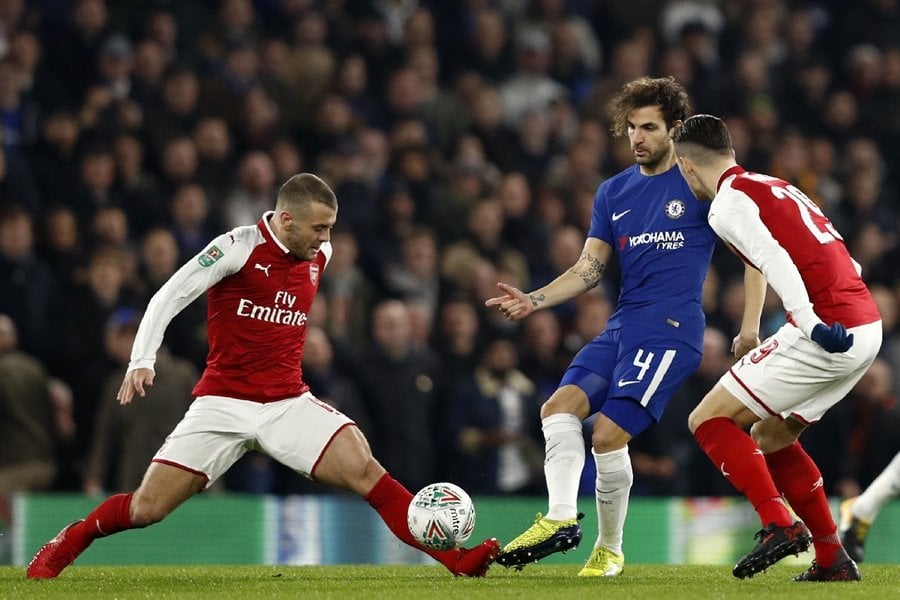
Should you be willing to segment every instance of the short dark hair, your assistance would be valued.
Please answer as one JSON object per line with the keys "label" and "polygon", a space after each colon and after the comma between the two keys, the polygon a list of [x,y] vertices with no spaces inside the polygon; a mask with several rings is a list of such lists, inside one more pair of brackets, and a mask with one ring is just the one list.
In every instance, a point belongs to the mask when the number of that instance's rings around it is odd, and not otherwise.
{"label": "short dark hair", "polygon": [[732,149],[732,140],[726,124],[720,118],[707,114],[693,115],[684,121],[674,132],[672,137],[674,144],[692,144],[704,149],[720,154],[730,153]]}
{"label": "short dark hair", "polygon": [[628,123],[628,115],[636,109],[651,106],[659,106],[666,124],[667,128],[672,128],[676,121],[680,121],[685,119],[690,109],[690,102],[686,90],[670,76],[659,78],[642,77],[628,83],[613,97],[608,106],[608,110],[612,120],[611,130],[615,136],[627,136]]}
{"label": "short dark hair", "polygon": [[276,199],[276,206],[280,209],[289,206],[305,211],[312,202],[317,202],[337,210],[337,199],[331,188],[319,177],[310,173],[300,173],[291,177],[281,186]]}

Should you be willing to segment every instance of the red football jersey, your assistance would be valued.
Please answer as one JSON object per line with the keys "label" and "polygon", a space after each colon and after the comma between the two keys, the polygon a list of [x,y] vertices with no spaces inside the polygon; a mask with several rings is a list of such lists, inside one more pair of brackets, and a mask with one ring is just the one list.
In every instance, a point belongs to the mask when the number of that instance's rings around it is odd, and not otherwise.
{"label": "red football jersey", "polygon": [[184,265],[151,299],[134,344],[130,369],[152,366],[166,326],[177,313],[207,290],[209,351],[206,369],[193,391],[194,395],[217,395],[260,402],[269,402],[296,396],[309,389],[302,379],[301,365],[308,315],[318,288],[321,275],[331,255],[331,244],[324,243],[314,261],[300,260],[276,239],[268,224],[269,212],[256,225],[239,227],[214,239],[205,251]]}
{"label": "red football jersey", "polygon": [[850,256],[841,236],[823,213],[802,191],[785,181],[766,175],[748,172],[738,165],[723,172],[709,213],[710,224],[719,236],[735,249],[747,262],[760,269],[782,300],[792,320],[808,335],[819,319],[829,325],[837,321],[848,327],[871,323],[881,319],[876,305],[860,275],[860,267]]}

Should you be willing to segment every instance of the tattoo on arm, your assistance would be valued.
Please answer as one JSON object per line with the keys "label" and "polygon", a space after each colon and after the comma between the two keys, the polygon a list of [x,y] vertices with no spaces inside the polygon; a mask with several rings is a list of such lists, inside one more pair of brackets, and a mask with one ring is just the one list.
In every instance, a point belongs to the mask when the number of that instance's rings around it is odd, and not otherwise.
{"label": "tattoo on arm", "polygon": [[581,277],[589,290],[598,284],[606,267],[599,259],[585,252],[581,256],[577,262],[572,268],[572,272]]}
{"label": "tattoo on arm", "polygon": [[529,295],[529,299],[531,302],[533,307],[536,308],[545,300],[545,294],[541,293],[542,294],[533,294],[535,293]]}

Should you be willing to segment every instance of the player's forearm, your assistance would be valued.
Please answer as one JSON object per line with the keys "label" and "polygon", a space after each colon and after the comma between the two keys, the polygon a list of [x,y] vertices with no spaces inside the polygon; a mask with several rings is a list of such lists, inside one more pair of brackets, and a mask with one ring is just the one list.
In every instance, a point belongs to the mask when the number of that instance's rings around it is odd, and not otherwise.
{"label": "player's forearm", "polygon": [[745,298],[743,316],[741,326],[741,333],[745,335],[759,336],[760,322],[767,289],[767,282],[763,274],[758,269],[746,264],[744,279],[744,294]]}
{"label": "player's forearm", "polygon": [[599,282],[606,267],[604,263],[597,258],[585,252],[576,263],[547,285],[528,294],[529,299],[535,309],[548,308],[565,302],[595,287]]}

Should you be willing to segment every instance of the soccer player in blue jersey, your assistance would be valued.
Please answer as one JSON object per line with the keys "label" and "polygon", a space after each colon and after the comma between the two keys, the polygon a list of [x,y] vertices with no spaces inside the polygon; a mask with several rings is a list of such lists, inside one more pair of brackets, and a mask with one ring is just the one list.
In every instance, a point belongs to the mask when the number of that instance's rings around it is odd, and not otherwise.
{"label": "soccer player in blue jersey", "polygon": [[519,320],[538,310],[557,305],[595,288],[613,255],[617,252],[622,278],[617,306],[605,330],[576,355],[556,390],[541,408],[542,428],[546,442],[545,469],[549,508],[531,527],[504,547],[496,562],[518,568],[554,553],[576,547],[582,536],[577,507],[578,486],[585,458],[581,421],[598,412],[592,435],[592,453],[597,466],[596,501],[599,524],[598,540],[579,576],[615,576],[623,571],[622,537],[633,473],[627,443],[659,419],[672,394],[700,364],[705,321],[700,294],[717,237],[707,223],[708,204],[699,202],[679,172],[670,135],[688,115],[688,98],[684,89],[670,78],[641,78],[626,84],[610,103],[614,135],[628,137],[636,163],[603,183],[596,193],[591,226],[581,255],[575,264],[546,286],[528,293],[499,282],[503,295],[486,300],[486,306],[498,308],[508,319]]}

